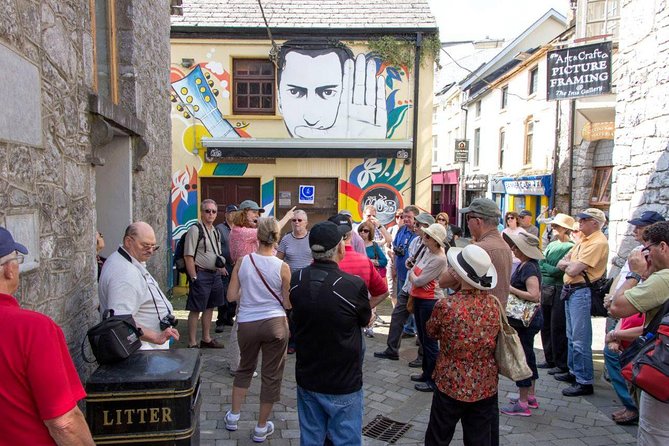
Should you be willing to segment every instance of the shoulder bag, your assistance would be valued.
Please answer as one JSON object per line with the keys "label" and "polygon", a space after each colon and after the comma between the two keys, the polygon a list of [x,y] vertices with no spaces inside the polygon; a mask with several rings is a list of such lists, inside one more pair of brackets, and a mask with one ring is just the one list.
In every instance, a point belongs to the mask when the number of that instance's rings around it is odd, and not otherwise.
{"label": "shoulder bag", "polygon": [[614,278],[607,279],[605,275],[599,279],[593,282],[590,281],[585,271],[582,274],[585,280],[587,286],[591,291],[591,316],[596,317],[605,317],[609,315],[604,305],[604,298],[609,292]]}
{"label": "shoulder bag", "polygon": [[513,294],[509,294],[505,311],[507,317],[510,317],[521,321],[525,327],[529,326],[540,308],[540,303],[528,301]]}
{"label": "shoulder bag", "polygon": [[495,352],[495,359],[499,370],[499,374],[508,378],[514,381],[518,381],[530,378],[533,374],[527,363],[524,351],[518,335],[514,328],[509,325],[504,309],[498,299],[495,297],[499,309],[500,321],[500,330],[497,337],[497,342]]}
{"label": "shoulder bag", "polygon": [[265,286],[271,294],[279,303],[284,310],[286,310],[283,304],[283,302],[266,281],[264,277],[257,266],[253,258],[253,254],[249,254],[248,258],[249,257],[253,266],[258,274],[261,280]]}
{"label": "shoulder bag", "polygon": [[[120,315],[116,316],[113,309],[108,309],[103,313],[102,321],[88,330],[87,335],[91,348],[96,360],[100,364],[109,364],[121,361],[127,358],[141,347],[141,342],[140,338],[143,334],[141,329],[137,327],[132,315]],[[95,361],[87,358],[84,353],[84,346],[86,338],[84,338],[81,345],[82,357],[86,362],[91,363]]]}

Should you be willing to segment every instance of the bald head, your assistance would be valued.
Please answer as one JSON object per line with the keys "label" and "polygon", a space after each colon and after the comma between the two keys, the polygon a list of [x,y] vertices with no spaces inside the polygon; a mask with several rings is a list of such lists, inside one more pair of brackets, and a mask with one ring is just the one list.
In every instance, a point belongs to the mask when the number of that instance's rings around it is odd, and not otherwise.
{"label": "bald head", "polygon": [[134,258],[141,262],[146,262],[157,248],[155,234],[153,229],[149,224],[139,221],[131,224],[127,227],[124,235],[123,244],[124,248]]}

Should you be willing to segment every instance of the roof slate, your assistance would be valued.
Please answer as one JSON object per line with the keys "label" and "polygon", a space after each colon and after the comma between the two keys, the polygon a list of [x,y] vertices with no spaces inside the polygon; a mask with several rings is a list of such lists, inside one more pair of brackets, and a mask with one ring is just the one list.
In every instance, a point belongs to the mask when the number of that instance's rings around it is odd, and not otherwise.
{"label": "roof slate", "polygon": [[[270,27],[279,28],[319,28],[342,29],[377,28],[437,29],[437,24],[426,0],[262,0],[262,5]],[[265,26],[257,0],[183,0],[183,16],[171,15],[171,26],[186,27],[207,27],[252,28]]]}

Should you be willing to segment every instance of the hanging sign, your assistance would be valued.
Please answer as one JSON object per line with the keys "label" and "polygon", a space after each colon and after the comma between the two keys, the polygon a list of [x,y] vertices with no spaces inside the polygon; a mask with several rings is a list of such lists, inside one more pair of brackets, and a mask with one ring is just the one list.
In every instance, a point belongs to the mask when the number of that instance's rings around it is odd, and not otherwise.
{"label": "hanging sign", "polygon": [[611,41],[594,44],[557,50],[548,52],[547,59],[547,100],[554,100],[569,99],[606,94],[611,92]]}

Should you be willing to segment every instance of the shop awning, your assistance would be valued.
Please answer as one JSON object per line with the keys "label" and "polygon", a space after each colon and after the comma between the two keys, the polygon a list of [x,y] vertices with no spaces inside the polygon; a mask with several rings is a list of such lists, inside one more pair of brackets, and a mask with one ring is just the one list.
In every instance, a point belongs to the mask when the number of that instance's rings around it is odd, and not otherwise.
{"label": "shop awning", "polygon": [[207,157],[211,159],[240,158],[387,158],[410,159],[413,142],[409,140],[363,139],[303,139],[299,138],[289,139],[223,138],[202,138],[202,144],[207,150]]}

